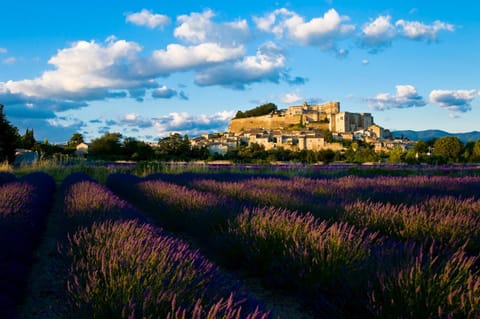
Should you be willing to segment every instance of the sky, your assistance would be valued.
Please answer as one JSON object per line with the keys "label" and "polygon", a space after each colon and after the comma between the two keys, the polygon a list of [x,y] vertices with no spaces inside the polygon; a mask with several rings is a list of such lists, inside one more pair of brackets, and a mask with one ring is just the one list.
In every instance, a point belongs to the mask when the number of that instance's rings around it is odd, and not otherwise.
{"label": "sky", "polygon": [[438,129],[453,132],[480,130],[480,3],[471,0],[443,1],[384,0],[344,1],[337,0],[287,1],[104,0],[98,1],[17,0],[3,2],[0,23],[0,102],[8,119],[23,134],[27,128],[34,129],[36,140],[54,143],[66,142],[77,131],[89,142],[107,132],[116,132],[145,141],[155,141],[173,132],[195,136],[208,132],[226,131],[229,121],[238,110],[246,110],[271,101],[281,109],[293,105],[339,101],[342,111],[371,113],[376,124],[391,130],[415,130]]}

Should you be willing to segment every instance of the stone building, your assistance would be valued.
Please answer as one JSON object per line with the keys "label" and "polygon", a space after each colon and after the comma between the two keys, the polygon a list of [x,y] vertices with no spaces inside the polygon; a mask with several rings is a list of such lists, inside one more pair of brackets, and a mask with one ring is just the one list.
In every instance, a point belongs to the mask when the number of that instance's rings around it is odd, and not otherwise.
{"label": "stone building", "polygon": [[336,101],[319,104],[308,105],[306,102],[302,105],[289,106],[286,110],[280,110],[274,114],[271,114],[255,117],[232,119],[229,126],[229,132],[237,133],[243,131],[257,128],[265,130],[275,130],[279,129],[283,130],[291,128],[300,127],[310,128],[318,130],[328,130],[339,133],[348,132],[353,132],[358,130],[365,129],[374,124],[372,115],[369,113],[360,113],[340,112],[340,103]]}

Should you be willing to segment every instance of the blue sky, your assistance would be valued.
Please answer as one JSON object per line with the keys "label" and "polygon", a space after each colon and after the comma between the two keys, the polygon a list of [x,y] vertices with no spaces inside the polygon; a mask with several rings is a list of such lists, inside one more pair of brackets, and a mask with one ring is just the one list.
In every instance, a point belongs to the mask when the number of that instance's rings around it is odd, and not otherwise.
{"label": "blue sky", "polygon": [[3,3],[0,24],[0,103],[4,104],[7,117],[22,133],[28,128],[34,128],[36,140],[67,141],[74,132],[81,132],[88,141],[106,132],[120,132],[124,136],[153,141],[174,131],[193,136],[212,131],[224,131],[237,110],[245,110],[270,101],[282,108],[304,102],[340,101],[343,111],[372,113],[376,123],[391,130],[410,129],[440,129],[452,132],[480,130],[480,38],[480,5],[475,1],[336,1],[207,1],[181,0],[177,1],[111,0],[79,2],[18,0]]}

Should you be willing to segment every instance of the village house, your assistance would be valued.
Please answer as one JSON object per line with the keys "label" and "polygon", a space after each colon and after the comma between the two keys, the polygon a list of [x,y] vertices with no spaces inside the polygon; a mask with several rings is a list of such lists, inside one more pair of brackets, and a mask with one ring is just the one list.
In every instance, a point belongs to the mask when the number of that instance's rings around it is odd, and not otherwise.
{"label": "village house", "polygon": [[79,143],[76,147],[76,149],[74,153],[75,156],[81,158],[86,158],[88,154],[88,148],[89,148],[88,144],[81,142],[83,143]]}

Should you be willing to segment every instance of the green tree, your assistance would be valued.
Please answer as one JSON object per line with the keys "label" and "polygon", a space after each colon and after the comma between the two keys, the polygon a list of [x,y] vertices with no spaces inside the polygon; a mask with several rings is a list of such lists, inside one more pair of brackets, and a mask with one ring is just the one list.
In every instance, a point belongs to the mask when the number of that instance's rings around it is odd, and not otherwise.
{"label": "green tree", "polygon": [[33,149],[36,143],[37,143],[34,137],[34,132],[32,128],[32,130],[26,129],[26,131],[24,135],[20,137],[20,143],[22,148],[31,150],[32,149]]}
{"label": "green tree", "polygon": [[387,161],[390,163],[400,163],[404,161],[404,153],[403,149],[399,146],[396,146],[390,151],[389,156]]}
{"label": "green tree", "polygon": [[[236,158],[232,158],[238,160],[242,162],[260,162],[266,159],[268,155],[266,151],[265,150],[264,146],[257,143],[256,143],[249,144],[251,145],[238,147],[235,155],[233,155],[237,157]],[[228,155],[231,156],[232,154]]]}
{"label": "green tree", "polygon": [[78,145],[82,143],[84,143],[84,138],[82,134],[80,133],[74,133],[71,137],[67,143],[68,147],[70,147],[74,148]]}
{"label": "green tree", "polygon": [[449,162],[458,162],[464,146],[462,142],[456,137],[450,136],[439,138],[434,142],[433,149],[433,154],[443,160]]}
{"label": "green tree", "polygon": [[138,161],[141,160],[148,160],[153,158],[154,154],[153,150],[150,145],[142,141],[138,141],[134,138],[128,137],[123,140],[122,148],[127,159]]}
{"label": "green tree", "polygon": [[480,160],[480,140],[477,140],[474,145],[473,150],[472,148],[471,160],[475,162],[479,162]]}
{"label": "green tree", "polygon": [[38,143],[38,141],[33,148],[33,150],[37,152],[39,155],[41,160],[42,159],[51,158],[55,155],[58,154],[67,153],[69,152],[65,150],[60,147],[55,145],[49,144],[48,140],[46,140],[42,143]]}
{"label": "green tree", "polygon": [[318,152],[318,160],[321,161],[326,164],[331,162],[333,161],[335,157],[335,153],[333,150],[329,149],[323,149]]}
{"label": "green tree", "polygon": [[427,143],[422,140],[418,140],[414,146],[413,150],[420,155],[422,154],[426,154],[428,151],[428,147]]}
{"label": "green tree", "polygon": [[473,155],[473,149],[475,145],[475,142],[473,141],[468,141],[464,146],[463,151],[461,156],[464,162],[472,161]]}
{"label": "green tree", "polygon": [[244,118],[260,116],[269,114],[276,111],[277,110],[277,106],[273,103],[267,103],[262,105],[261,105],[253,109],[248,110],[244,112],[240,111],[237,112],[235,118]]}
{"label": "green tree", "polygon": [[92,140],[91,145],[89,148],[89,153],[94,157],[102,159],[111,160],[119,159],[122,155],[122,151],[121,144],[120,140],[122,136],[120,133],[110,133],[108,132],[99,138]]}
{"label": "green tree", "polygon": [[191,148],[190,141],[187,135],[183,136],[177,133],[175,133],[163,138],[159,139],[158,146],[156,153],[161,159],[166,160],[191,160]]}
{"label": "green tree", "polygon": [[19,136],[18,129],[12,125],[10,123],[6,118],[3,111],[4,106],[0,103],[0,162],[6,160],[10,163],[14,162],[15,156],[15,150],[19,142]]}

